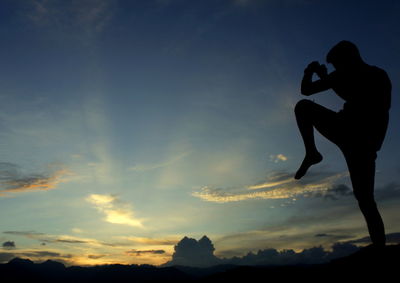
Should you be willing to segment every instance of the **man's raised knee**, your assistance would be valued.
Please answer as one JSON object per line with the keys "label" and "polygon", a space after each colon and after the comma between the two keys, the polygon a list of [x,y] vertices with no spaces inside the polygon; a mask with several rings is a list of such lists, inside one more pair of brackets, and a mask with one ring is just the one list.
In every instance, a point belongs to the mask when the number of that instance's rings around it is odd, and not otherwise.
{"label": "man's raised knee", "polygon": [[297,113],[303,112],[306,111],[307,113],[311,106],[315,103],[312,101],[307,99],[303,99],[299,101],[298,101],[296,105],[294,110],[296,114]]}

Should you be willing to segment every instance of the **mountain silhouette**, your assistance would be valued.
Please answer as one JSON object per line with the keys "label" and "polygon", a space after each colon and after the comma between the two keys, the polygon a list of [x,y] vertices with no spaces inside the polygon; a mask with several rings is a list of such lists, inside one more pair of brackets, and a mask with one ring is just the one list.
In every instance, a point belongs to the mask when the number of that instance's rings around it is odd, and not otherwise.
{"label": "mountain silhouette", "polygon": [[387,279],[396,280],[397,274],[398,259],[400,255],[400,245],[391,245],[381,249],[377,249],[372,246],[365,247],[350,255],[321,264],[296,264],[276,266],[268,265],[247,266],[243,265],[219,265],[205,268],[177,266],[171,267],[158,267],[147,265],[108,265],[88,267],[82,267],[76,266],[66,267],[61,263],[49,260],[42,263],[35,263],[27,259],[15,258],[5,264],[0,264],[0,273],[4,282],[12,281],[33,282],[72,282],[76,283],[85,282],[186,282],[194,281],[199,282],[229,282],[238,281],[247,282],[251,280],[262,279],[266,281],[280,280],[285,282],[305,280],[309,282],[324,281],[333,282],[376,278],[381,281]]}

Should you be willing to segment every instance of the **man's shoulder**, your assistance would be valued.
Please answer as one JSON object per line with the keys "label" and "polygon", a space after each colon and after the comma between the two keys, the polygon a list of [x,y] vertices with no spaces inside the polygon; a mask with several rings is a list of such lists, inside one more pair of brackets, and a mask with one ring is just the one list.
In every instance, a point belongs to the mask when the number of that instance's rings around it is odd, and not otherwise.
{"label": "man's shoulder", "polygon": [[373,73],[377,75],[387,76],[387,74],[385,70],[381,68],[374,65],[367,65],[367,68],[368,72]]}
{"label": "man's shoulder", "polygon": [[383,82],[390,82],[390,79],[386,71],[383,69],[379,67],[372,65],[367,65],[365,71],[366,69],[365,75],[371,78],[376,80],[377,79]]}

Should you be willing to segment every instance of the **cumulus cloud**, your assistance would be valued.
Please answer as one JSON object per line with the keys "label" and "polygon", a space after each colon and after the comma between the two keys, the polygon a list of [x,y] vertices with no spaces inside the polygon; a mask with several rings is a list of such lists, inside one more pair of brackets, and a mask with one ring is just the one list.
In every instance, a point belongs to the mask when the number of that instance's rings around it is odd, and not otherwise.
{"label": "cumulus cloud", "polygon": [[67,181],[66,180],[65,176],[72,174],[66,169],[53,166],[49,166],[46,173],[24,173],[19,166],[12,163],[0,162],[0,196],[5,195],[5,193],[12,193],[32,191],[43,191],[50,190],[56,188],[59,183]]}
{"label": "cumulus cloud", "polygon": [[198,241],[191,238],[185,237],[176,245],[172,260],[163,265],[167,266],[176,265],[204,267],[219,264],[248,265],[284,265],[307,264],[315,264],[327,262],[336,258],[346,256],[357,251],[360,248],[350,243],[336,243],[332,245],[330,251],[325,250],[322,246],[313,247],[297,252],[291,249],[284,249],[279,251],[273,248],[262,249],[257,252],[249,252],[243,256],[236,256],[229,258],[221,258],[213,256],[214,248],[213,244],[209,238],[205,236]]}
{"label": "cumulus cloud", "polygon": [[194,196],[202,199],[206,201],[221,203],[240,201],[252,199],[294,199],[299,197],[323,196],[328,195],[335,196],[339,194],[347,194],[347,186],[346,188],[342,186],[338,187],[336,184],[340,179],[347,175],[347,173],[341,173],[333,174],[327,173],[311,174],[299,181],[294,179],[292,174],[278,172],[269,176],[266,181],[244,187],[228,188],[215,188],[210,186],[206,186],[191,194]]}
{"label": "cumulus cloud", "polygon": [[171,262],[164,264],[168,266],[174,265],[197,266],[203,267],[210,266],[218,264],[221,261],[213,254],[215,249],[211,241],[207,236],[203,236],[200,240],[196,240],[192,238],[185,237],[174,246],[174,251]]}
{"label": "cumulus cloud", "polygon": [[113,195],[90,194],[86,199],[89,202],[94,205],[96,209],[105,215],[105,219],[104,220],[110,223],[117,224],[127,225],[135,227],[143,227],[142,221],[134,216],[134,213],[130,205],[120,200],[117,196]]}
{"label": "cumulus cloud", "polygon": [[2,245],[4,249],[15,249],[16,247],[16,246],[14,241],[7,241],[2,244]]}

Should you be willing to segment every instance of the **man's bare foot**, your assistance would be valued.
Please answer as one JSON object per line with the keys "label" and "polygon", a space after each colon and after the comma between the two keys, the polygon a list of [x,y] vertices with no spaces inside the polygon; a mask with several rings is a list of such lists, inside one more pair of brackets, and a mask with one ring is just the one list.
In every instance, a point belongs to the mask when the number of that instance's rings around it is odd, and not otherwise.
{"label": "man's bare foot", "polygon": [[322,161],[323,157],[322,156],[319,152],[316,152],[312,154],[306,154],[306,155],[300,167],[296,173],[294,178],[297,179],[301,179],[306,173],[309,168],[309,167]]}

